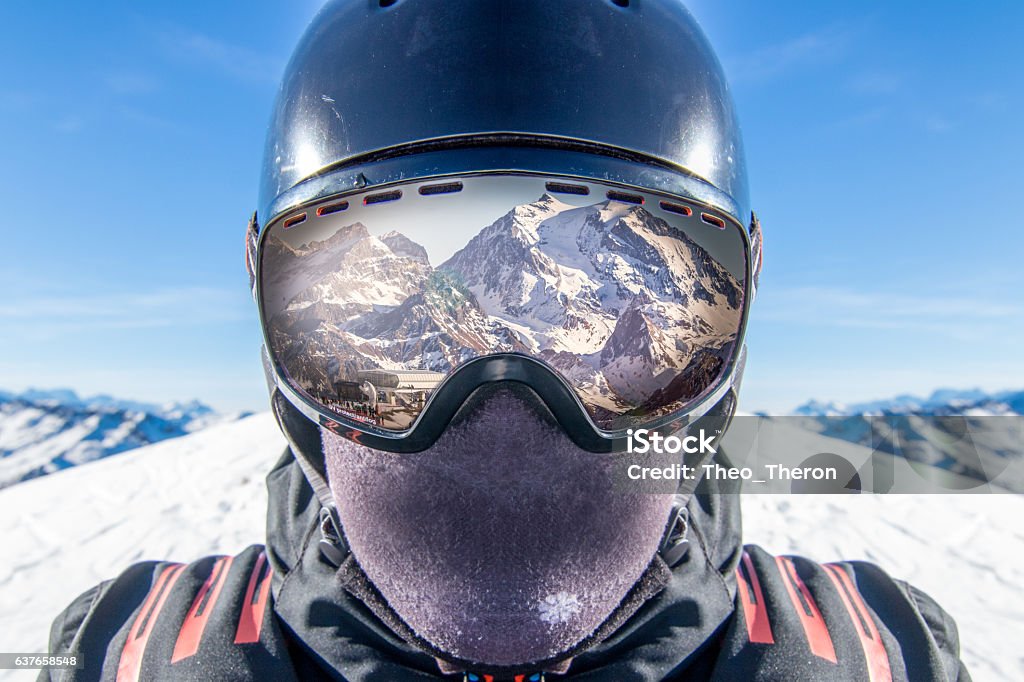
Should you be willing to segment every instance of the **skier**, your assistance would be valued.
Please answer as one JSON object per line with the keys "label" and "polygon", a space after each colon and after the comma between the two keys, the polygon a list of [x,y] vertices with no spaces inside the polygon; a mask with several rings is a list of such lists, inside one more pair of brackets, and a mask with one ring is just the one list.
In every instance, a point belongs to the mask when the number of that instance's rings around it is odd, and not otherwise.
{"label": "skier", "polygon": [[[188,563],[143,562],[80,596],[54,621],[49,649],[78,655],[85,663],[61,679],[582,680],[967,680],[952,619],[924,593],[863,562],[819,564],[801,557],[777,557],[741,542],[738,487],[716,479],[669,490],[632,487],[619,476],[627,435],[640,428],[670,434],[731,418],[743,369],[745,325],[760,271],[760,226],[750,210],[741,136],[722,69],[695,21],[676,0],[517,1],[353,0],[330,2],[311,23],[286,69],[268,133],[259,207],[247,231],[247,263],[264,330],[264,360],[274,412],[290,447],[270,473],[266,545]],[[725,453],[702,447],[687,460],[729,465]]]}

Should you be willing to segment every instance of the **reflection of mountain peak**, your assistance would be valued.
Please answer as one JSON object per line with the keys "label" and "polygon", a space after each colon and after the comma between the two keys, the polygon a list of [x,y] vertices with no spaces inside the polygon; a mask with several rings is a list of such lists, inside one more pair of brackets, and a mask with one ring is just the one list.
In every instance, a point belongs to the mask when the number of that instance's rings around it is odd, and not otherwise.
{"label": "reflection of mountain peak", "polygon": [[397,231],[392,231],[378,237],[396,256],[412,258],[425,264],[429,264],[427,252],[424,247]]}
{"label": "reflection of mountain peak", "polygon": [[324,249],[332,249],[346,242],[354,242],[371,237],[368,230],[360,221],[352,224],[340,227],[335,233],[326,239],[322,240],[315,240],[302,245],[302,250],[309,251]]}
{"label": "reflection of mountain peak", "polygon": [[321,240],[313,240],[303,244],[297,248],[291,247],[276,237],[270,236],[276,245],[295,256],[314,255],[318,253],[330,253],[340,256],[351,254],[357,257],[389,257],[410,258],[429,266],[427,253],[424,247],[397,231],[391,231],[378,237],[372,236],[365,224],[358,222],[340,227],[330,236]]}
{"label": "reflection of mountain peak", "polygon": [[301,250],[294,248],[271,231],[267,236],[264,247],[264,250],[267,255],[266,258],[271,262],[278,261],[283,258],[287,258],[294,259],[300,256]]}
{"label": "reflection of mountain peak", "polygon": [[[702,248],[677,229],[642,206],[610,200],[583,206],[568,205],[544,192],[535,202],[519,205],[480,232],[440,268],[458,274],[489,314],[516,318],[532,330],[544,329],[537,341],[541,347],[572,348],[587,353],[597,352],[612,333],[618,313],[633,301],[640,306],[664,300],[671,306],[691,306],[669,314],[680,331],[707,333],[713,326],[711,309],[718,307],[717,295],[724,295],[727,309],[736,311],[741,291],[735,279]],[[622,347],[635,346],[622,337],[616,340]],[[630,318],[639,325],[642,314]],[[703,307],[691,307],[698,300]]]}
{"label": "reflection of mountain peak", "polygon": [[535,227],[537,223],[554,214],[573,207],[545,192],[535,201],[515,206],[506,216],[512,218],[515,222],[528,221],[532,223],[531,227]]}
{"label": "reflection of mountain peak", "polygon": [[640,292],[631,302],[618,319],[613,331],[601,353],[602,362],[607,364],[620,357],[634,357],[653,364],[660,363],[667,366],[675,366],[674,357],[675,346],[645,313],[643,307],[653,301],[645,292]]}
{"label": "reflection of mountain peak", "polygon": [[547,192],[545,192],[532,204],[541,206],[550,207],[559,206],[557,207],[568,206],[566,204]]}

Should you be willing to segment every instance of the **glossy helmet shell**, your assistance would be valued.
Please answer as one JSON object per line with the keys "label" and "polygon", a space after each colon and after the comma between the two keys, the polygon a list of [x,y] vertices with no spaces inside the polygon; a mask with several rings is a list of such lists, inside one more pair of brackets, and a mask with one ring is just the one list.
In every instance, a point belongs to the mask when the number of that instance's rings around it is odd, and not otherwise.
{"label": "glossy helmet shell", "polygon": [[[261,179],[259,217],[264,225],[285,211],[314,198],[371,184],[476,168],[451,166],[437,160],[447,150],[494,146],[575,151],[576,155],[555,171],[616,180],[691,197],[731,213],[744,226],[750,218],[746,170],[740,130],[723,70],[696,21],[678,0],[591,0],[570,3],[545,0],[334,0],[319,12],[301,39],[285,71],[269,127]],[[630,165],[630,172],[616,170],[616,163]]]}

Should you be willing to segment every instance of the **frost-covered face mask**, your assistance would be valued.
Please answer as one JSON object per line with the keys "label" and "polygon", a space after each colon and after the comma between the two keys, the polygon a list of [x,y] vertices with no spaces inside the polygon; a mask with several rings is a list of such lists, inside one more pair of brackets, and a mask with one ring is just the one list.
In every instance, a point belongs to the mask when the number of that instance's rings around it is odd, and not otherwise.
{"label": "frost-covered face mask", "polygon": [[491,666],[517,666],[560,661],[604,637],[663,585],[668,571],[657,554],[673,504],[672,494],[655,494],[623,484],[621,455],[591,453],[578,448],[557,426],[530,390],[513,384],[495,384],[477,391],[433,447],[418,453],[395,454],[368,448],[322,429],[326,469],[342,528],[354,559],[384,606],[387,620],[415,644],[444,660]]}

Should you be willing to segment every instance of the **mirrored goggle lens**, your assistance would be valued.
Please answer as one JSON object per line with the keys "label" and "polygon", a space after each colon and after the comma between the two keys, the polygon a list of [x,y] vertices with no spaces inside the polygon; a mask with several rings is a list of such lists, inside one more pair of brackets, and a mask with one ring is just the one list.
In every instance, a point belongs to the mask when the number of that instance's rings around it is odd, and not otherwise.
{"label": "mirrored goggle lens", "polygon": [[686,408],[715,388],[736,353],[745,295],[746,249],[741,229],[723,216],[696,205],[588,182],[523,175],[481,175],[441,181],[412,183],[327,201],[277,220],[266,230],[260,250],[259,291],[268,350],[288,383],[322,409],[390,431],[409,430],[439,384],[468,360],[496,353],[521,353],[544,361],[572,387],[597,427],[608,432],[637,426]]}

